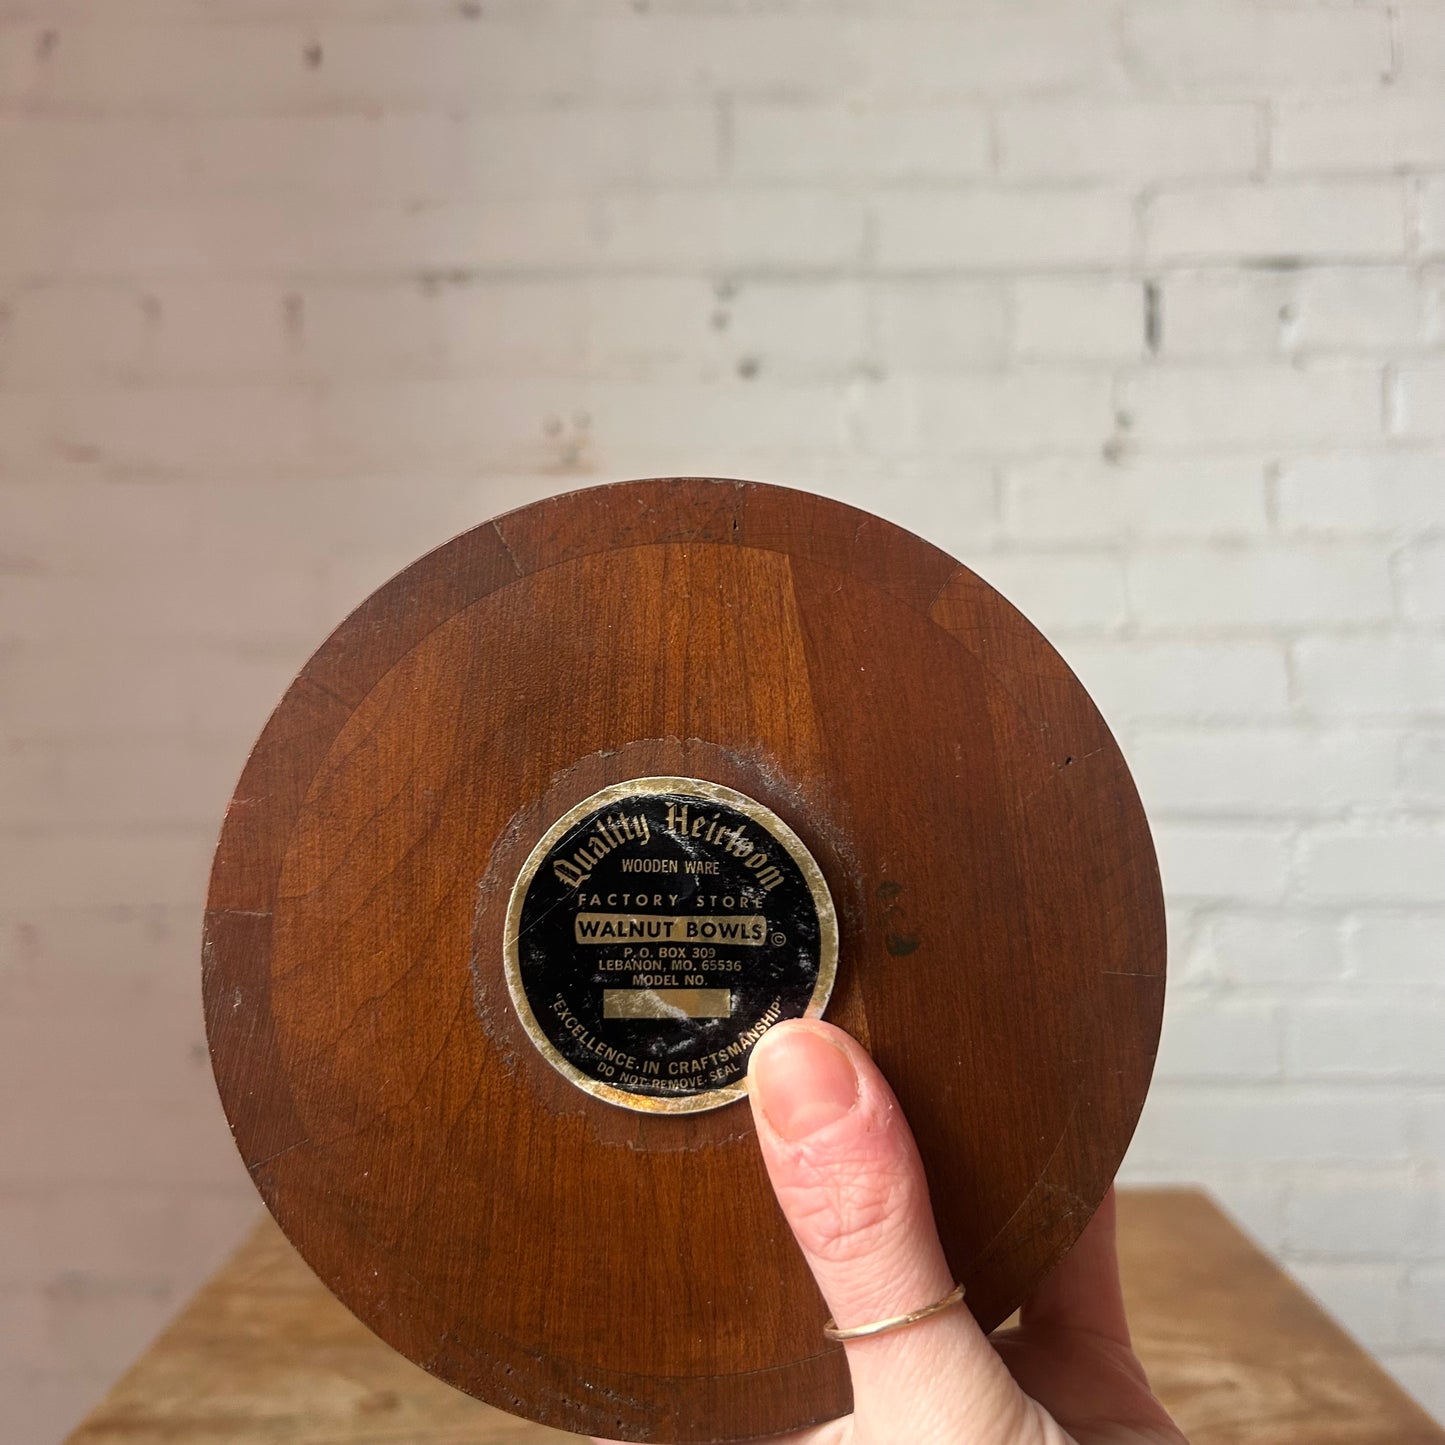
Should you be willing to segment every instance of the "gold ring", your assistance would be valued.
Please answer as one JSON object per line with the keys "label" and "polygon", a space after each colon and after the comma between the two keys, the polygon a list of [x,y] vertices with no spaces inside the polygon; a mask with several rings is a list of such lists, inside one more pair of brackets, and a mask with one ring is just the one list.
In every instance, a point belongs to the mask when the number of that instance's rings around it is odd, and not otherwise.
{"label": "gold ring", "polygon": [[831,1317],[824,1323],[823,1332],[828,1339],[840,1342],[882,1334],[909,1326],[950,1308],[962,1302],[965,1296],[964,1285],[958,1284],[940,1300],[905,1314],[847,1328],[839,1328]]}

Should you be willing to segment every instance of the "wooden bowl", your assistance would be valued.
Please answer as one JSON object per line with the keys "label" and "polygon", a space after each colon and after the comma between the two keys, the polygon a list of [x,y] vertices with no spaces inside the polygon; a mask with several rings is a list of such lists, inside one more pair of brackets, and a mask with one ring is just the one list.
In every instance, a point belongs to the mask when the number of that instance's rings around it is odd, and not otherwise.
{"label": "wooden bowl", "polygon": [[[683,1443],[770,1436],[849,1411],[847,1363],[819,1331],[826,1311],[768,1188],[737,1079],[774,993],[783,1014],[821,1011],[864,1043],[893,1085],[919,1141],[948,1258],[984,1328],[1003,1321],[1069,1247],[1110,1185],[1150,1082],[1164,996],[1164,922],[1156,862],[1139,799],[1112,735],[1075,676],[1031,624],[974,573],[903,529],[840,503],[760,484],[687,478],[624,483],[545,500],[473,529],[423,558],[362,603],[313,656],[265,726],[229,806],[212,873],[204,943],[204,1000],[215,1076],[239,1149],[266,1204],[319,1277],[377,1334],[440,1378],[498,1407],[568,1431]],[[702,917],[764,932],[705,955],[692,934],[680,954],[633,956],[583,937],[582,914],[687,929]],[[556,869],[582,828],[598,835],[591,903]],[[666,825],[668,800],[718,811],[714,847]],[[720,1059],[694,1089],[653,1088],[673,1057]],[[619,904],[626,857],[672,870]],[[666,858],[712,860],[723,873],[679,879]],[[768,858],[798,875],[764,891]],[[648,844],[624,817],[652,807]]]}

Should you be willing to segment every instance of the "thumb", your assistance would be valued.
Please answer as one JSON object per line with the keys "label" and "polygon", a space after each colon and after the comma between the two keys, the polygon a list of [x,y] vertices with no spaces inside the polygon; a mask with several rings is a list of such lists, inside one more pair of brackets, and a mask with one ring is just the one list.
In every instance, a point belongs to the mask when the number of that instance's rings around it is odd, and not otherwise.
{"label": "thumb", "polygon": [[[909,1128],[887,1083],[862,1048],[845,1033],[819,1021],[781,1023],[762,1037],[749,1060],[749,1090],[762,1152],[776,1196],[838,1326],[848,1327],[905,1314],[945,1297],[955,1284],[939,1242],[920,1159]],[[980,1445],[1003,1445],[1021,1437],[1033,1409],[963,1305],[898,1330],[846,1343],[855,1404],[855,1439],[930,1442],[965,1438]]]}

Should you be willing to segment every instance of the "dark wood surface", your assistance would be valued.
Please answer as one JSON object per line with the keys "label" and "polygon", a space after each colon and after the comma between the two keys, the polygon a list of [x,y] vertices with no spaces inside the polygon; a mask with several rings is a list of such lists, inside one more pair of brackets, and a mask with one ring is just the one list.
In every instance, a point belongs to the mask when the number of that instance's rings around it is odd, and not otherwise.
{"label": "dark wood surface", "polygon": [[263,1198],[313,1269],[372,1329],[417,1363],[479,1398],[564,1429],[668,1441],[749,1437],[837,1416],[851,1405],[844,1359],[817,1334],[825,1311],[770,1195],[742,1103],[710,1113],[653,1118],[591,1099],[550,1068],[524,1035],[501,982],[503,911],[522,858],[557,815],[601,787],[644,774],[704,777],[758,798],[794,828],[820,863],[838,905],[841,963],[828,1017],[855,1034],[883,1066],[918,1134],[950,1260],[985,1326],[1002,1320],[1076,1237],[1114,1175],[1148,1088],[1164,992],[1163,914],[1153,849],[1134,787],[1105,723],[1055,651],[1002,597],[947,555],[878,518],[810,495],[753,484],[679,480],[623,484],[541,502],[468,533],[423,559],[364,604],[314,656],[263,732],[229,808],[213,872],[205,941],[205,1003],[215,1072],[238,1145]]}
{"label": "dark wood surface", "polygon": [[[70,1438],[69,1445],[545,1445],[574,1438],[500,1413],[441,1384],[382,1344],[335,1302],[268,1218]],[[1445,1435],[1292,1281],[1197,1192],[1150,1190],[1120,1194],[1120,1257],[1132,1329],[1152,1383],[1195,1445],[1439,1445]]]}

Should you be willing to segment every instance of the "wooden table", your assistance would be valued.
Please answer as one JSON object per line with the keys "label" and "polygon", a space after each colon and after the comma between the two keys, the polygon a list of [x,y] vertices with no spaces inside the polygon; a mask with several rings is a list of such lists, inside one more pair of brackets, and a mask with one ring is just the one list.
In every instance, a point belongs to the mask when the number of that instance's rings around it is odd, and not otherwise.
{"label": "wooden table", "polygon": [[[69,1445],[276,1445],[537,1445],[574,1439],[489,1409],[440,1383],[378,1341],[323,1289],[268,1217],[69,1439]],[[1126,1191],[1120,1201],[1122,1267],[1136,1343],[1156,1388],[1195,1445],[1436,1445],[1445,1435],[1350,1338],[1204,1196],[1194,1190]]]}

